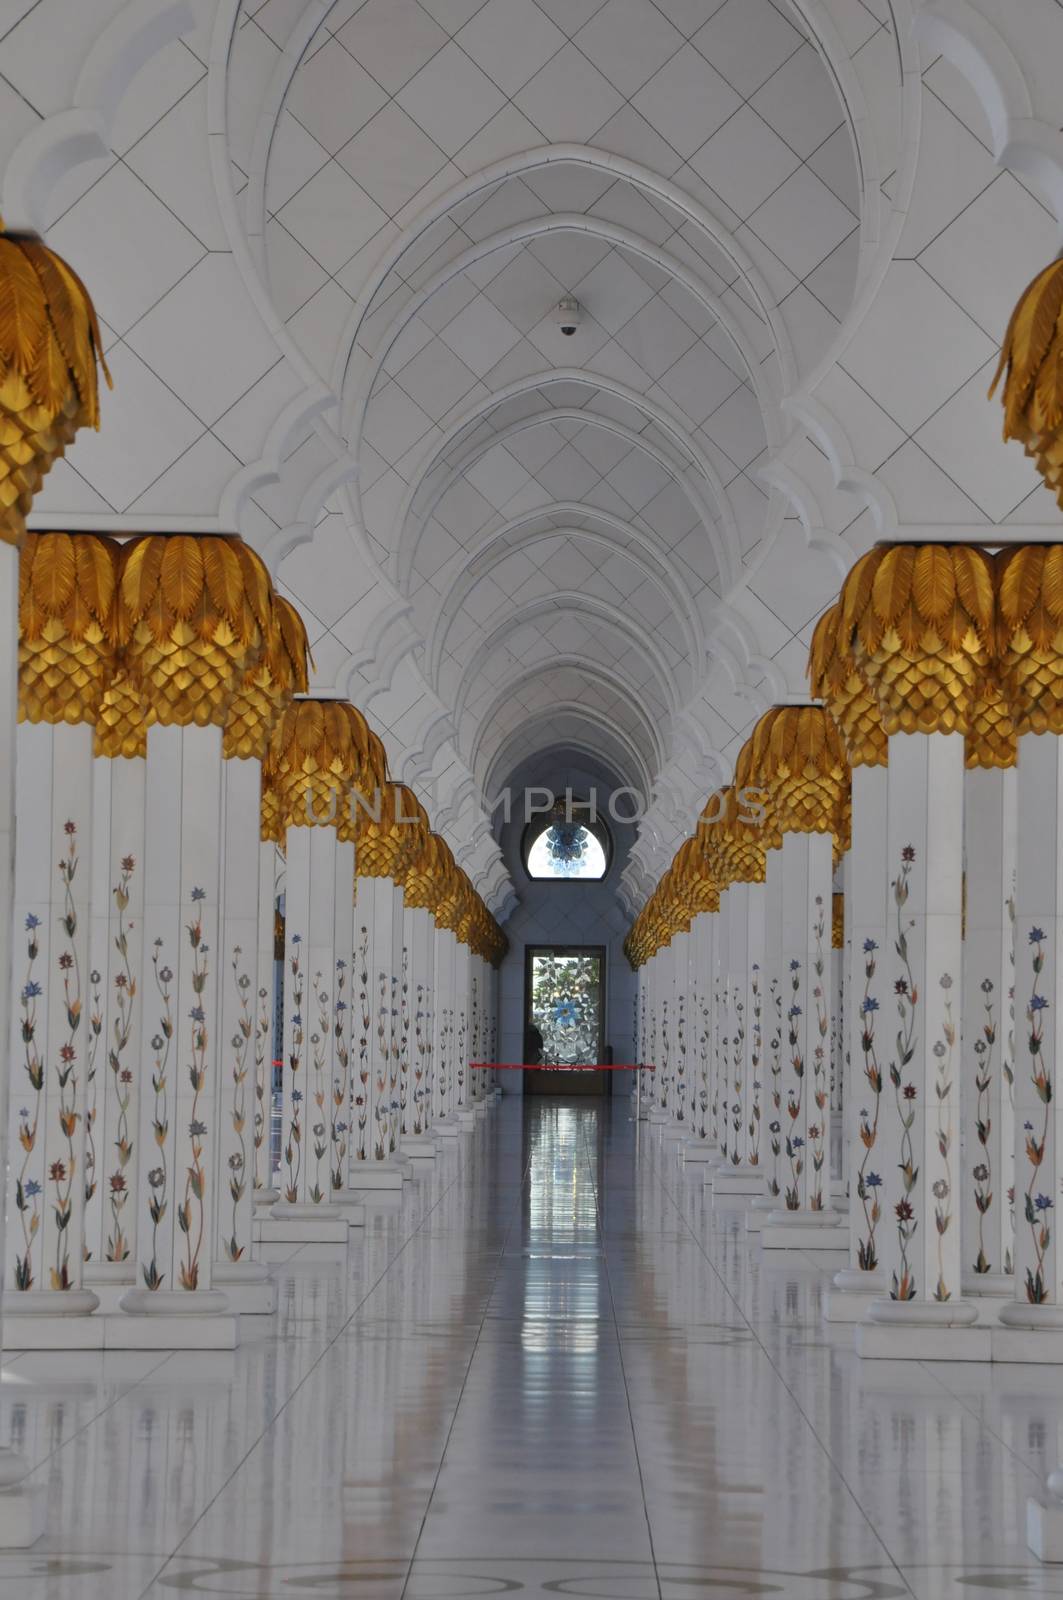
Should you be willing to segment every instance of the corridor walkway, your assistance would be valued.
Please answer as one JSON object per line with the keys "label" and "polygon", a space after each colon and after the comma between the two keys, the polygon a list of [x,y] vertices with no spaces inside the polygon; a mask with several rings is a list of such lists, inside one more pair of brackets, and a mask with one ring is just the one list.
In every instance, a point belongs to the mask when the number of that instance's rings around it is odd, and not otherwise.
{"label": "corridor walkway", "polygon": [[1063,1575],[1037,1565],[1021,1535],[1025,1500],[1063,1453],[1063,1376],[1029,1369],[857,1362],[844,1331],[826,1332],[817,1314],[826,1274],[812,1259],[763,1267],[731,1212],[712,1210],[696,1175],[684,1174],[646,1126],[637,1139],[624,1104],[507,1101],[403,1196],[401,1211],[377,1213],[345,1253],[304,1246],[277,1264],[282,1308],[234,1355],[19,1356],[5,1369],[4,1418],[49,1488],[49,1537],[30,1553],[0,1555],[0,1600],[136,1600],[183,1593],[258,1600],[563,1594],[621,1600],[769,1594],[811,1600],[1063,1593]]}

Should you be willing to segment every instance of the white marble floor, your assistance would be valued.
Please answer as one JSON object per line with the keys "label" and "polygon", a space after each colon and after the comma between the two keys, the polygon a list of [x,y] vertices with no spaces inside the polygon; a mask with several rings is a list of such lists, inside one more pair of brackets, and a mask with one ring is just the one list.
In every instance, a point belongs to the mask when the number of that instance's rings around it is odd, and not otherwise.
{"label": "white marble floor", "polygon": [[858,1362],[846,1330],[827,1331],[817,1313],[828,1274],[811,1259],[761,1265],[733,1210],[713,1210],[697,1174],[685,1175],[644,1126],[637,1151],[625,1104],[509,1101],[406,1191],[399,1210],[377,1212],[346,1250],[303,1247],[276,1261],[281,1310],[233,1355],[18,1356],[5,1367],[1,1419],[49,1489],[49,1534],[31,1553],[0,1557],[0,1600],[158,1600],[181,1593],[245,1600],[562,1595],[628,1600],[775,1595],[807,1600],[969,1599],[975,1593],[1063,1594],[1063,1572],[1040,1568],[1023,1543],[1024,1500],[1063,1455],[1063,1370]]}

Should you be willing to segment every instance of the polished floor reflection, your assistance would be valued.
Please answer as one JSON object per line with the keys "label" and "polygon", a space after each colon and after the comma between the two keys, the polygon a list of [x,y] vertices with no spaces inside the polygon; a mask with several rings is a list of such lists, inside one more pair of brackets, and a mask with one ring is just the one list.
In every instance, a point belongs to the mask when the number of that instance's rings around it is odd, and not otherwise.
{"label": "polished floor reflection", "polygon": [[405,1192],[400,1211],[378,1211],[345,1252],[321,1246],[276,1251],[281,1310],[234,1355],[19,1356],[5,1366],[2,1418],[49,1488],[49,1536],[30,1554],[0,1556],[0,1600],[157,1600],[181,1592],[240,1600],[569,1595],[611,1600],[774,1595],[813,1600],[1063,1593],[1063,1574],[1040,1568],[1024,1546],[1024,1500],[1063,1455],[1063,1370],[858,1362],[844,1330],[827,1332],[818,1315],[828,1270],[811,1258],[761,1265],[734,1210],[716,1209],[649,1129],[637,1136],[623,1102],[508,1102]]}

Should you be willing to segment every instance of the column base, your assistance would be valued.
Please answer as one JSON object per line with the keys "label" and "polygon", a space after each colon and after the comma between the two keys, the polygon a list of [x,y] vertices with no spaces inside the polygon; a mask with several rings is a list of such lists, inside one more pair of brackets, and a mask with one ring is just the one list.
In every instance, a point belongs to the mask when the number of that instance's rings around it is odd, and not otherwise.
{"label": "column base", "polygon": [[938,1325],[922,1324],[905,1327],[863,1321],[855,1327],[854,1346],[856,1354],[863,1359],[984,1362],[991,1360],[991,1330],[986,1327],[967,1325]]}
{"label": "column base", "polygon": [[857,1268],[845,1267],[835,1274],[824,1302],[823,1319],[831,1323],[854,1324],[864,1322],[873,1302],[882,1299],[886,1293],[886,1280],[880,1271],[863,1271]]}
{"label": "column base", "polygon": [[459,1109],[456,1114],[458,1129],[464,1132],[473,1130],[477,1122],[477,1115],[475,1109],[469,1107]]}
{"label": "column base", "polygon": [[409,1163],[398,1164],[392,1160],[382,1162],[360,1162],[354,1170],[358,1189],[363,1193],[382,1190],[401,1190],[406,1173],[404,1169]]}
{"label": "column base", "polygon": [[48,1291],[4,1291],[1,1300],[3,1321],[28,1316],[40,1319],[59,1319],[85,1317],[96,1311],[100,1305],[99,1297],[88,1288],[52,1292]]}
{"label": "column base", "polygon": [[667,1123],[663,1128],[662,1139],[667,1143],[684,1141],[688,1134],[688,1129],[685,1123],[677,1123],[669,1119]]}
{"label": "column base", "polygon": [[474,1111],[479,1118],[487,1115],[488,1103],[486,1099],[480,1099],[474,1103]]}
{"label": "column base", "polygon": [[446,1139],[455,1139],[460,1131],[456,1119],[452,1117],[448,1117],[439,1120],[433,1124],[434,1133],[439,1137]]}
{"label": "column base", "polygon": [[[4,1349],[12,1351],[57,1352],[75,1350],[233,1350],[239,1345],[239,1316],[229,1311],[146,1314],[123,1310],[112,1313],[99,1312],[82,1318],[22,1317],[10,1319],[5,1326]],[[181,1300],[201,1298],[198,1292],[180,1295]],[[131,1290],[132,1297],[151,1293],[145,1290]]]}
{"label": "column base", "polygon": [[217,1262],[212,1265],[212,1281],[223,1290],[233,1312],[243,1315],[271,1315],[276,1307],[276,1285],[264,1264],[253,1260],[234,1262]]}
{"label": "column base", "polygon": [[655,1105],[650,1109],[647,1120],[656,1125],[662,1124],[670,1122],[670,1115],[667,1111],[660,1107]]}
{"label": "column base", "polygon": [[815,1211],[808,1210],[792,1211],[776,1209],[766,1213],[761,1230],[761,1243],[764,1250],[821,1251],[849,1252],[848,1230],[839,1214],[833,1210]]}
{"label": "column base", "polygon": [[270,1215],[272,1208],[282,1199],[278,1188],[262,1188],[254,1190],[254,1207],[253,1214],[256,1219]]}
{"label": "column base", "polygon": [[332,1204],[342,1210],[349,1227],[357,1227],[364,1226],[365,1219],[363,1193],[359,1190],[347,1188],[332,1191]]}
{"label": "column base", "polygon": [[[0,1489],[0,1550],[18,1550],[30,1548],[41,1538],[45,1531],[48,1498],[47,1485],[23,1483]],[[22,1463],[22,1470],[28,1471],[28,1466]]]}
{"label": "column base", "polygon": [[314,1243],[346,1243],[350,1216],[352,1208],[335,1205],[295,1205],[280,1201],[269,1216],[253,1223],[253,1242],[265,1244]]}
{"label": "column base", "polygon": [[437,1147],[434,1139],[431,1135],[421,1134],[404,1136],[401,1140],[400,1147],[403,1156],[414,1161],[431,1161],[435,1159],[437,1154]]}
{"label": "column base", "polygon": [[98,1297],[99,1311],[106,1314],[118,1311],[121,1298],[129,1290],[136,1287],[135,1271],[136,1263],[131,1259],[124,1262],[87,1262],[83,1270],[85,1287],[92,1290]]}
{"label": "column base", "polygon": [[762,1171],[758,1168],[738,1166],[731,1166],[727,1168],[719,1167],[706,1176],[706,1186],[711,1186],[714,1193],[720,1194],[757,1196],[763,1192],[765,1181]]}
{"label": "column base", "polygon": [[1032,1498],[1027,1501],[1027,1544],[1038,1560],[1046,1564],[1063,1563],[1063,1503],[1052,1495],[1044,1498]]}
{"label": "column base", "polygon": [[964,1297],[1011,1299],[1015,1293],[1015,1278],[1013,1274],[997,1273],[963,1275],[961,1279],[961,1291]]}
{"label": "column base", "polygon": [[718,1155],[718,1151],[708,1140],[693,1139],[689,1138],[680,1151],[684,1163],[708,1163]]}

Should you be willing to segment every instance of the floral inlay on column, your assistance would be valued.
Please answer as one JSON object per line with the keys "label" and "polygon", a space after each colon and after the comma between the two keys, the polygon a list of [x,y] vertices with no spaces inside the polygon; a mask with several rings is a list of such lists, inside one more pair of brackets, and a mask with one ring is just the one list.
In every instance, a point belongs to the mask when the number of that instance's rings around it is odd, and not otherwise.
{"label": "floral inlay on column", "polygon": [[253,1125],[254,1181],[256,1190],[269,1188],[272,1176],[269,1143],[270,1118],[272,1099],[270,1092],[273,1066],[271,1045],[273,1024],[270,991],[263,987],[257,990],[257,1008],[254,1036],[255,1102]]}
{"label": "floral inlay on column", "polygon": [[[314,1119],[310,1128],[314,1166],[309,1192],[310,1201],[318,1205],[328,1197],[331,1183],[331,1169],[328,1165],[330,1154],[332,1089],[329,1070],[329,1046],[332,1018],[330,994],[324,984],[322,972],[315,972],[312,982],[316,1021],[310,1036],[311,1053],[307,1086],[314,1109]],[[322,1167],[328,1167],[329,1176],[323,1180]]]}
{"label": "floral inlay on column", "polygon": [[[88,1022],[88,1048],[86,1060],[86,1106],[85,1121],[86,1133],[84,1185],[84,1203],[87,1208],[97,1191],[97,1161],[96,1138],[97,1110],[97,1062],[100,1039],[103,1033],[102,976],[95,968],[89,974],[91,1001]],[[85,1262],[91,1260],[91,1251],[86,1240],[84,1251]]]}
{"label": "floral inlay on column", "polygon": [[943,1007],[942,1037],[934,1042],[933,1051],[936,1064],[934,1089],[936,1100],[936,1143],[941,1164],[930,1188],[935,1202],[934,1212],[937,1241],[938,1276],[933,1298],[942,1303],[952,1298],[946,1281],[943,1242],[952,1220],[952,1184],[951,1161],[952,1136],[951,1101],[953,1056],[956,1039],[951,1000],[952,978],[948,973],[941,975],[939,983],[945,997]]}
{"label": "floral inlay on column", "polygon": [[676,1077],[676,1121],[682,1123],[684,1119],[686,1084],[685,1080],[687,1047],[686,1035],[685,996],[681,991],[676,998],[676,1036],[677,1054]]}
{"label": "floral inlay on column", "polygon": [[[203,999],[210,973],[209,948],[203,941],[201,920],[197,917],[186,929],[193,954],[191,988],[196,1001],[190,1014],[193,1025],[188,1073],[193,1095],[189,1126],[190,1160],[186,1173],[184,1200],[177,1213],[178,1225],[185,1237],[185,1255],[179,1273],[181,1288],[190,1291],[198,1289],[200,1260],[205,1228],[205,1201],[207,1178],[204,1162],[205,1146],[208,1130],[204,1120],[206,1103],[204,1096],[207,1086],[209,1036]],[[198,887],[191,890],[191,899],[194,904],[205,899],[205,891]]]}
{"label": "floral inlay on column", "polygon": [[990,1138],[991,1128],[991,1097],[994,1080],[994,1049],[997,1037],[993,981],[985,977],[979,986],[984,997],[982,1036],[974,1041],[972,1048],[975,1057],[974,1082],[976,1097],[975,1129],[980,1152],[976,1153],[971,1173],[978,1216],[978,1252],[972,1268],[979,1275],[992,1271],[992,1262],[986,1250],[985,1219],[991,1210],[994,1200],[994,1179]]}
{"label": "floral inlay on column", "polygon": [[826,912],[822,896],[816,896],[813,928],[814,948],[813,971],[813,995],[816,1011],[817,1036],[813,1047],[812,1098],[818,1114],[817,1121],[807,1127],[810,1144],[809,1154],[815,1178],[809,1201],[812,1210],[823,1210],[826,1203],[823,1188],[823,1180],[829,1124],[830,1086],[830,1063],[827,1044],[830,1026],[830,1008],[827,990],[827,961],[824,945],[826,926]]}
{"label": "floral inlay on column", "polygon": [[107,1065],[112,1077],[114,1106],[117,1110],[114,1147],[116,1161],[108,1177],[108,1201],[110,1220],[106,1249],[107,1262],[121,1262],[129,1258],[130,1245],[121,1220],[129,1197],[127,1172],[135,1147],[129,1116],[133,1092],[134,1072],[124,1057],[132,1031],[138,984],[129,949],[130,928],[126,921],[132,881],[136,866],[135,859],[128,855],[122,858],[119,880],[111,895],[119,918],[114,942],[120,965],[113,979],[113,1017]]}
{"label": "floral inlay on column", "polygon": [[426,989],[422,982],[416,985],[416,1007],[414,1017],[415,1041],[415,1054],[413,1104],[413,1131],[416,1136],[424,1132],[424,1104],[425,1086],[428,1078],[431,1043],[431,1019],[425,1008]]}
{"label": "floral inlay on column", "polygon": [[1046,935],[1040,927],[1032,927],[1028,934],[1033,979],[1030,997],[1026,1010],[1027,1044],[1032,1066],[1031,1077],[1038,1100],[1044,1109],[1040,1125],[1036,1127],[1028,1119],[1024,1124],[1026,1161],[1030,1170],[1024,1193],[1024,1217],[1031,1234],[1033,1249],[1033,1264],[1027,1268],[1025,1283],[1027,1300],[1034,1304],[1045,1303],[1049,1297],[1045,1274],[1045,1258],[1051,1239],[1050,1213],[1053,1208],[1053,1197],[1042,1192],[1038,1186],[1040,1169],[1045,1157],[1054,1089],[1051,1075],[1046,1066],[1042,1048],[1044,1029],[1044,1013],[1048,1006],[1047,998],[1040,992],[1040,977],[1046,962]]}
{"label": "floral inlay on column", "polygon": [[230,1200],[232,1205],[232,1228],[224,1246],[228,1260],[235,1262],[242,1258],[245,1249],[238,1241],[238,1206],[246,1192],[247,1180],[247,1154],[245,1137],[247,1116],[247,1084],[254,1023],[251,999],[251,978],[243,966],[241,946],[234,946],[231,970],[239,1004],[238,1027],[230,1042],[232,1059],[229,1114],[237,1145],[228,1158]]}
{"label": "floral inlay on column", "polygon": [[804,1139],[793,1131],[801,1116],[804,1087],[805,1064],[801,1046],[801,1032],[798,1024],[804,1010],[799,1002],[802,990],[801,963],[794,957],[789,963],[791,999],[787,1012],[788,1027],[787,1032],[791,1066],[798,1085],[788,1091],[787,1108],[790,1123],[785,1142],[786,1155],[790,1165],[790,1181],[785,1190],[785,1205],[788,1210],[800,1209],[801,1187],[800,1181],[804,1170]]}
{"label": "floral inlay on column", "polygon": [[778,976],[773,975],[770,981],[768,998],[771,1018],[769,1043],[772,1117],[768,1127],[772,1160],[771,1169],[768,1179],[768,1193],[777,1198],[782,1193],[779,1172],[779,1161],[782,1151],[782,1039],[783,1031],[781,982]]}
{"label": "floral inlay on column", "polygon": [[366,925],[359,928],[359,943],[354,955],[354,960],[358,992],[360,1029],[358,1043],[358,1084],[354,1098],[356,1139],[356,1159],[364,1160],[368,1159],[368,1108],[369,1102],[371,1010],[368,966],[369,934]]}
{"label": "floral inlay on column", "polygon": [[909,882],[916,854],[912,845],[903,848],[900,870],[892,886],[895,922],[894,949],[904,974],[895,980],[895,995],[900,1025],[896,1040],[897,1055],[890,1061],[889,1071],[901,1131],[899,1168],[903,1193],[894,1206],[902,1270],[891,1274],[890,1299],[909,1300],[916,1298],[917,1287],[909,1253],[918,1225],[912,1198],[919,1180],[919,1170],[916,1166],[912,1130],[916,1120],[918,1092],[914,1083],[904,1081],[905,1071],[915,1057],[917,1008],[920,998],[910,965],[907,931],[913,924],[905,924],[903,912],[909,897]]}
{"label": "floral inlay on column", "polygon": [[66,1035],[59,1047],[55,1070],[58,1089],[58,1123],[66,1144],[65,1159],[56,1159],[49,1164],[48,1178],[52,1188],[52,1201],[57,1231],[55,1260],[49,1271],[51,1288],[64,1291],[71,1285],[69,1232],[74,1184],[79,1180],[75,1139],[82,1114],[79,1110],[78,1040],[82,1016],[81,976],[75,941],[79,922],[72,891],[79,864],[76,824],[68,820],[64,827],[67,840],[66,855],[59,860],[58,869],[63,891],[63,910],[59,922],[66,941],[57,958],[62,980]]}
{"label": "floral inlay on column", "polygon": [[155,1292],[163,1286],[165,1275],[159,1264],[159,1230],[166,1217],[168,1206],[169,1169],[167,1148],[170,1134],[167,1105],[169,1059],[174,1032],[172,1001],[173,972],[162,957],[163,940],[155,938],[151,959],[159,1009],[157,1013],[157,1029],[150,1042],[153,1055],[151,1080],[153,1095],[152,1127],[156,1153],[155,1162],[147,1174],[149,1219],[152,1227],[150,1260],[144,1265],[143,1274],[146,1288]]}
{"label": "floral inlay on column", "polygon": [[334,1043],[336,1066],[333,1080],[332,1155],[332,1188],[337,1191],[345,1188],[351,1109],[350,1040],[346,1026],[347,1002],[344,997],[347,985],[347,963],[341,956],[336,962],[334,1013]]}
{"label": "floral inlay on column", "polygon": [[733,1021],[731,1036],[731,1054],[734,1076],[732,1081],[733,1097],[730,1108],[732,1136],[730,1143],[730,1160],[733,1166],[742,1165],[743,1097],[743,1087],[745,1056],[745,1004],[737,983],[734,990]]}
{"label": "floral inlay on column", "polygon": [[762,1009],[761,972],[759,964],[753,963],[750,983],[752,1011],[752,1028],[751,1043],[752,1101],[747,1129],[748,1139],[748,1164],[755,1167],[760,1165],[760,1127],[762,1115],[760,1100],[762,1085],[760,1078],[763,1042],[762,1029]]}
{"label": "floral inlay on column", "polygon": [[879,1002],[870,990],[877,968],[876,956],[878,945],[872,938],[864,940],[864,986],[860,1007],[862,1020],[861,1041],[864,1080],[869,1094],[868,1107],[860,1111],[860,1139],[863,1151],[856,1179],[856,1192],[864,1217],[864,1232],[857,1245],[859,1268],[864,1271],[875,1272],[878,1266],[875,1236],[882,1212],[878,1193],[883,1179],[870,1165],[877,1138],[884,1077],[878,1062],[875,1029]]}
{"label": "floral inlay on column", "polygon": [[295,1086],[291,1089],[289,1124],[284,1154],[287,1177],[285,1195],[288,1202],[294,1204],[298,1202],[303,1155],[303,1112],[304,1094],[302,1083],[304,1032],[303,1009],[305,1001],[305,977],[302,967],[301,951],[302,937],[298,932],[291,934],[289,942],[292,947],[288,962],[292,980],[293,1009],[291,1019],[291,1044],[288,1055],[288,1068]]}
{"label": "floral inlay on column", "polygon": [[398,1105],[400,1129],[405,1117],[410,1091],[410,1045],[411,1021],[409,997],[409,950],[404,942],[402,949],[401,978],[399,982],[398,1029],[399,1082]]}
{"label": "floral inlay on column", "polygon": [[36,1036],[38,1017],[37,1003],[44,992],[34,974],[39,953],[39,918],[31,912],[26,919],[26,970],[19,997],[24,1068],[31,1094],[31,1107],[20,1108],[18,1136],[23,1155],[16,1181],[15,1202],[20,1219],[23,1247],[21,1254],[16,1254],[14,1274],[16,1289],[23,1291],[33,1288],[35,1266],[33,1253],[40,1226],[41,1181],[31,1170],[38,1134],[40,1109],[44,1080],[44,1065],[40,1057]]}

